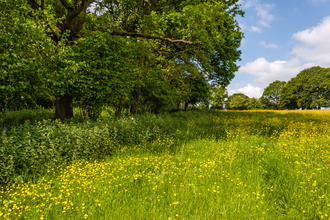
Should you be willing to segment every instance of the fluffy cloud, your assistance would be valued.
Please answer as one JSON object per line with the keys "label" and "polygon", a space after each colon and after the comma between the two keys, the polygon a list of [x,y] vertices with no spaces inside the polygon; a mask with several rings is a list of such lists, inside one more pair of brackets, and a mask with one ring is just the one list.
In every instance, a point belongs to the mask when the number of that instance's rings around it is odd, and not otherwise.
{"label": "fluffy cloud", "polygon": [[[269,27],[271,22],[274,20],[274,15],[273,15],[269,12],[277,6],[274,4],[267,4],[259,3],[259,1],[257,0],[250,0],[246,2],[241,1],[240,3],[242,4],[245,9],[252,8],[256,11],[256,14],[259,19],[258,21],[258,25],[264,27]],[[261,30],[261,28],[256,26],[252,26],[251,29],[252,31],[256,32],[260,32]]]}
{"label": "fluffy cloud", "polygon": [[[252,97],[260,97],[262,94],[262,89],[269,85],[272,81],[278,80],[287,81],[294,77],[302,70],[314,66],[330,67],[330,17],[325,17],[321,23],[314,27],[295,33],[292,37],[297,43],[291,52],[294,58],[287,60],[281,60],[270,62],[263,58],[259,58],[252,62],[246,64],[239,69],[239,73],[244,74],[251,74],[257,77],[251,83],[244,87],[230,90],[233,92],[241,92]],[[265,46],[268,44],[260,42]]]}
{"label": "fluffy cloud", "polygon": [[271,9],[275,8],[275,5],[273,4],[258,4],[255,9],[256,9],[257,15],[261,19],[257,22],[262,26],[267,27],[269,27],[269,23],[273,21],[274,20],[274,16],[269,12]]}
{"label": "fluffy cloud", "polygon": [[300,32],[298,32],[293,35],[293,39],[297,40],[300,43],[291,51],[294,55],[303,61],[309,62],[313,62],[318,65],[325,66],[330,64],[330,16],[323,19],[323,21],[319,25]]}
{"label": "fluffy cloud", "polygon": [[288,61],[284,61],[278,60],[279,61],[269,62],[263,58],[259,58],[254,61],[246,64],[239,69],[239,73],[247,73],[256,76],[251,85],[263,88],[269,85],[272,81],[278,80],[287,81],[294,77],[302,70],[309,67],[313,66],[313,63],[309,63],[303,64],[300,60],[295,58]]}
{"label": "fluffy cloud", "polygon": [[246,95],[250,98],[254,97],[257,98],[261,97],[263,92],[263,89],[259,87],[251,85],[250,83],[246,86],[238,89],[234,89],[230,88],[228,90],[229,95],[231,95],[235,93],[242,93]]}
{"label": "fluffy cloud", "polygon": [[267,48],[278,48],[278,45],[277,45],[273,43],[267,44],[263,41],[261,42],[260,43],[260,44]]}

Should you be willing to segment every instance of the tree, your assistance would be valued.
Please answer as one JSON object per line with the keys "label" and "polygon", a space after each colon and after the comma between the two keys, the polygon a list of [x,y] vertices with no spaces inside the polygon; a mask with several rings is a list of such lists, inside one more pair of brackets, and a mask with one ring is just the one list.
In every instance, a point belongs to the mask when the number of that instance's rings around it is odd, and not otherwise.
{"label": "tree", "polygon": [[30,11],[22,1],[1,1],[0,4],[0,61],[1,65],[0,72],[0,112],[7,110],[15,110],[25,108],[31,108],[35,107],[39,104],[45,104],[52,98],[45,88],[45,86],[41,80],[42,74],[45,67],[43,64],[47,63],[48,59],[45,55],[49,52],[49,48],[52,46],[52,42],[45,37],[44,31],[42,25],[36,23],[36,19],[30,16],[26,16]]}
{"label": "tree", "polygon": [[288,81],[282,89],[281,91],[280,98],[280,102],[282,107],[288,109],[296,109],[298,108],[296,95],[299,93],[299,87],[295,85],[297,85],[297,80],[294,78],[292,78],[292,79]]}
{"label": "tree", "polygon": [[276,80],[268,85],[265,89],[261,98],[260,99],[262,104],[264,105],[266,109],[280,109],[281,105],[280,104],[280,97],[281,91],[287,82],[283,81]]}
{"label": "tree", "polygon": [[242,96],[234,96],[231,101],[229,106],[231,110],[245,110],[249,107],[247,107],[249,102],[249,99]]}
{"label": "tree", "polygon": [[231,105],[230,104],[233,100],[235,97],[239,96],[243,98],[244,99],[248,99],[249,97],[242,93],[234,93],[234,94],[229,96],[226,100],[225,103],[226,109],[231,109]]}
{"label": "tree", "polygon": [[225,87],[219,86],[217,87],[213,87],[211,90],[211,100],[213,104],[213,106],[212,107],[216,109],[223,109],[223,104],[226,98],[228,98],[228,93]]}
{"label": "tree", "polygon": [[201,73],[194,73],[196,74],[191,74],[188,79],[188,83],[190,90],[188,94],[189,94],[185,102],[185,106],[184,111],[186,111],[188,107],[189,104],[196,104],[200,102],[207,102],[209,98],[210,94],[210,86],[207,81],[203,76]]}
{"label": "tree", "polygon": [[[74,53],[72,60],[79,64],[76,73],[75,83],[71,87],[73,96],[75,101],[75,105],[80,106],[85,112],[86,116],[91,117],[97,117],[104,105],[108,106],[110,105],[115,107],[116,117],[120,117],[121,112],[125,99],[130,98],[132,90],[137,82],[136,78],[141,74],[135,62],[139,45],[132,41],[117,36],[113,36],[97,31],[84,33],[84,38],[78,39],[76,45],[72,46]],[[118,52],[113,53],[114,49]]]}
{"label": "tree", "polygon": [[286,83],[282,90],[281,94],[280,99],[281,104],[286,108],[292,109],[297,108],[307,109],[314,108],[320,108],[330,97],[330,68],[322,68],[318,66],[306,69],[300,72],[297,76]]}
{"label": "tree", "polygon": [[[40,42],[48,42],[42,51],[36,50],[39,55],[44,54],[46,61],[40,61],[44,66],[38,70],[40,74],[35,78],[41,82],[38,86],[47,85],[46,91],[50,91],[56,99],[55,104],[56,108],[55,117],[62,119],[74,116],[72,107],[74,99],[85,105],[96,98],[104,101],[105,92],[102,99],[100,94],[96,95],[100,88],[98,84],[100,78],[105,79],[110,72],[117,75],[108,80],[119,78],[125,68],[121,61],[115,62],[114,66],[115,71],[105,71],[104,65],[97,61],[112,53],[111,57],[118,61],[116,55],[121,58],[119,50],[109,50],[104,53],[96,52],[94,45],[104,49],[105,40],[112,44],[109,48],[113,48],[119,41],[122,46],[126,39],[128,44],[134,44],[130,39],[139,39],[135,42],[145,42],[151,46],[153,53],[163,56],[174,61],[184,60],[188,63],[196,63],[203,72],[209,74],[204,77],[208,80],[212,79],[216,83],[228,84],[237,68],[235,62],[239,59],[240,55],[238,48],[243,35],[235,19],[236,15],[243,15],[243,11],[239,10],[238,0],[220,1],[196,1],[170,0],[166,1],[152,0],[148,1],[144,0],[133,1],[129,0],[122,1],[106,0],[102,1],[86,0],[60,0],[56,1],[42,0],[8,0],[9,4],[14,3],[26,9],[25,16],[29,16],[33,24],[38,26],[43,40],[34,40]],[[135,57],[138,68],[144,63],[144,54]],[[112,102],[118,107],[118,112],[122,108],[123,96]],[[96,56],[85,61],[80,59],[85,52]],[[87,98],[79,93],[82,89],[92,91],[85,94],[94,94]],[[98,41],[88,36],[88,32],[94,32],[95,39],[104,39]],[[36,30],[30,29],[25,31],[33,35]],[[93,77],[92,71],[98,72],[97,77]],[[85,45],[93,45],[89,50]],[[117,86],[115,79],[111,84]],[[84,49],[77,49],[80,45]],[[111,91],[119,93],[116,89]],[[112,64],[108,68],[114,68]],[[124,52],[125,47],[121,47]]]}
{"label": "tree", "polygon": [[248,99],[247,108],[249,110],[255,110],[260,109],[261,103],[260,105],[260,101],[256,98],[250,98]]}

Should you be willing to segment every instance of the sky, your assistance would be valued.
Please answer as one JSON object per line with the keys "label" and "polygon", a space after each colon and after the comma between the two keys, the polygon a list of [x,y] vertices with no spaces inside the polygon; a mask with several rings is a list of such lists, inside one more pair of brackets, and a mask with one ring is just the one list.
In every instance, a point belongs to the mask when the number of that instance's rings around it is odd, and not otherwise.
{"label": "sky", "polygon": [[268,85],[276,80],[287,81],[294,77],[302,70],[313,66],[330,67],[330,0],[240,0],[241,8],[245,13],[244,17],[238,17],[237,20],[244,34],[240,49],[242,53],[241,60],[237,63],[240,67],[231,83],[227,88],[229,95],[236,93],[242,93],[250,97],[258,98],[262,96],[263,91]]}

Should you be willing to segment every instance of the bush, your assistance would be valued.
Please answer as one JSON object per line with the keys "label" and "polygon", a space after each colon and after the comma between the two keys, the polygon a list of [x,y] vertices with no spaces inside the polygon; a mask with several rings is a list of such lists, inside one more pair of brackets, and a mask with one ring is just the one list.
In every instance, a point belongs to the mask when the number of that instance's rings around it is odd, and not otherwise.
{"label": "bush", "polygon": [[[169,114],[165,114],[157,116],[153,114],[144,114],[129,118],[123,118],[116,120],[109,118],[101,118],[95,121],[88,120],[81,122],[74,119],[63,122],[59,121],[44,120],[34,124],[26,122],[22,125],[8,130],[4,129],[0,135],[0,139],[2,146],[0,144],[0,185],[9,184],[13,183],[15,179],[29,176],[36,177],[44,174],[45,170],[55,168],[60,165],[66,165],[78,160],[100,159],[112,154],[114,149],[124,145],[127,146],[150,142],[159,138],[170,136],[175,136],[176,129],[186,125],[177,122],[176,118],[171,118]],[[42,167],[47,169],[40,169]]]}

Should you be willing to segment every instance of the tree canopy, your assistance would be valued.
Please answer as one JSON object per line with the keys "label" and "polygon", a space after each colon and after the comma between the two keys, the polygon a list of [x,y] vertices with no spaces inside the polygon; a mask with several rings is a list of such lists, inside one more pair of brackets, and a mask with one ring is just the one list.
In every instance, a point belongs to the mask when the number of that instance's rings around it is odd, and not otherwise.
{"label": "tree canopy", "polygon": [[229,84],[238,68],[236,63],[241,53],[238,49],[243,36],[235,16],[243,16],[244,12],[239,9],[238,0],[217,1],[163,0],[99,0],[60,0],[56,1],[44,0],[7,0],[1,3],[0,44],[2,66],[1,71],[1,110],[35,106],[44,101],[53,102],[56,107],[55,118],[63,119],[73,116],[73,105],[80,106],[91,114],[104,105],[111,105],[117,109],[118,117],[124,106],[137,107],[143,105],[149,105],[156,110],[167,104],[182,101],[188,103],[194,103],[204,98],[209,83],[225,86]]}
{"label": "tree canopy", "polygon": [[213,105],[212,107],[216,109],[223,109],[223,105],[225,101],[226,98],[228,98],[228,93],[225,87],[219,86],[211,89],[211,100]]}
{"label": "tree canopy", "polygon": [[245,100],[246,98],[246,101],[249,97],[242,93],[235,93],[229,96],[228,97],[225,102],[226,109],[232,109],[232,107],[231,102],[235,99],[233,98],[240,96],[238,97],[242,97],[243,98],[238,100],[242,101],[240,100]]}
{"label": "tree canopy", "polygon": [[325,104],[330,98],[330,68],[322,68],[318,66],[306,69],[302,71],[295,77],[286,83],[281,92],[280,99],[281,104],[286,108],[291,109],[301,108],[304,109],[319,108]]}
{"label": "tree canopy", "polygon": [[282,88],[285,86],[286,82],[285,81],[281,81],[277,80],[273,82],[269,84],[270,85],[266,87],[261,98],[260,99],[262,104],[263,104],[266,109],[280,109],[280,96]]}

